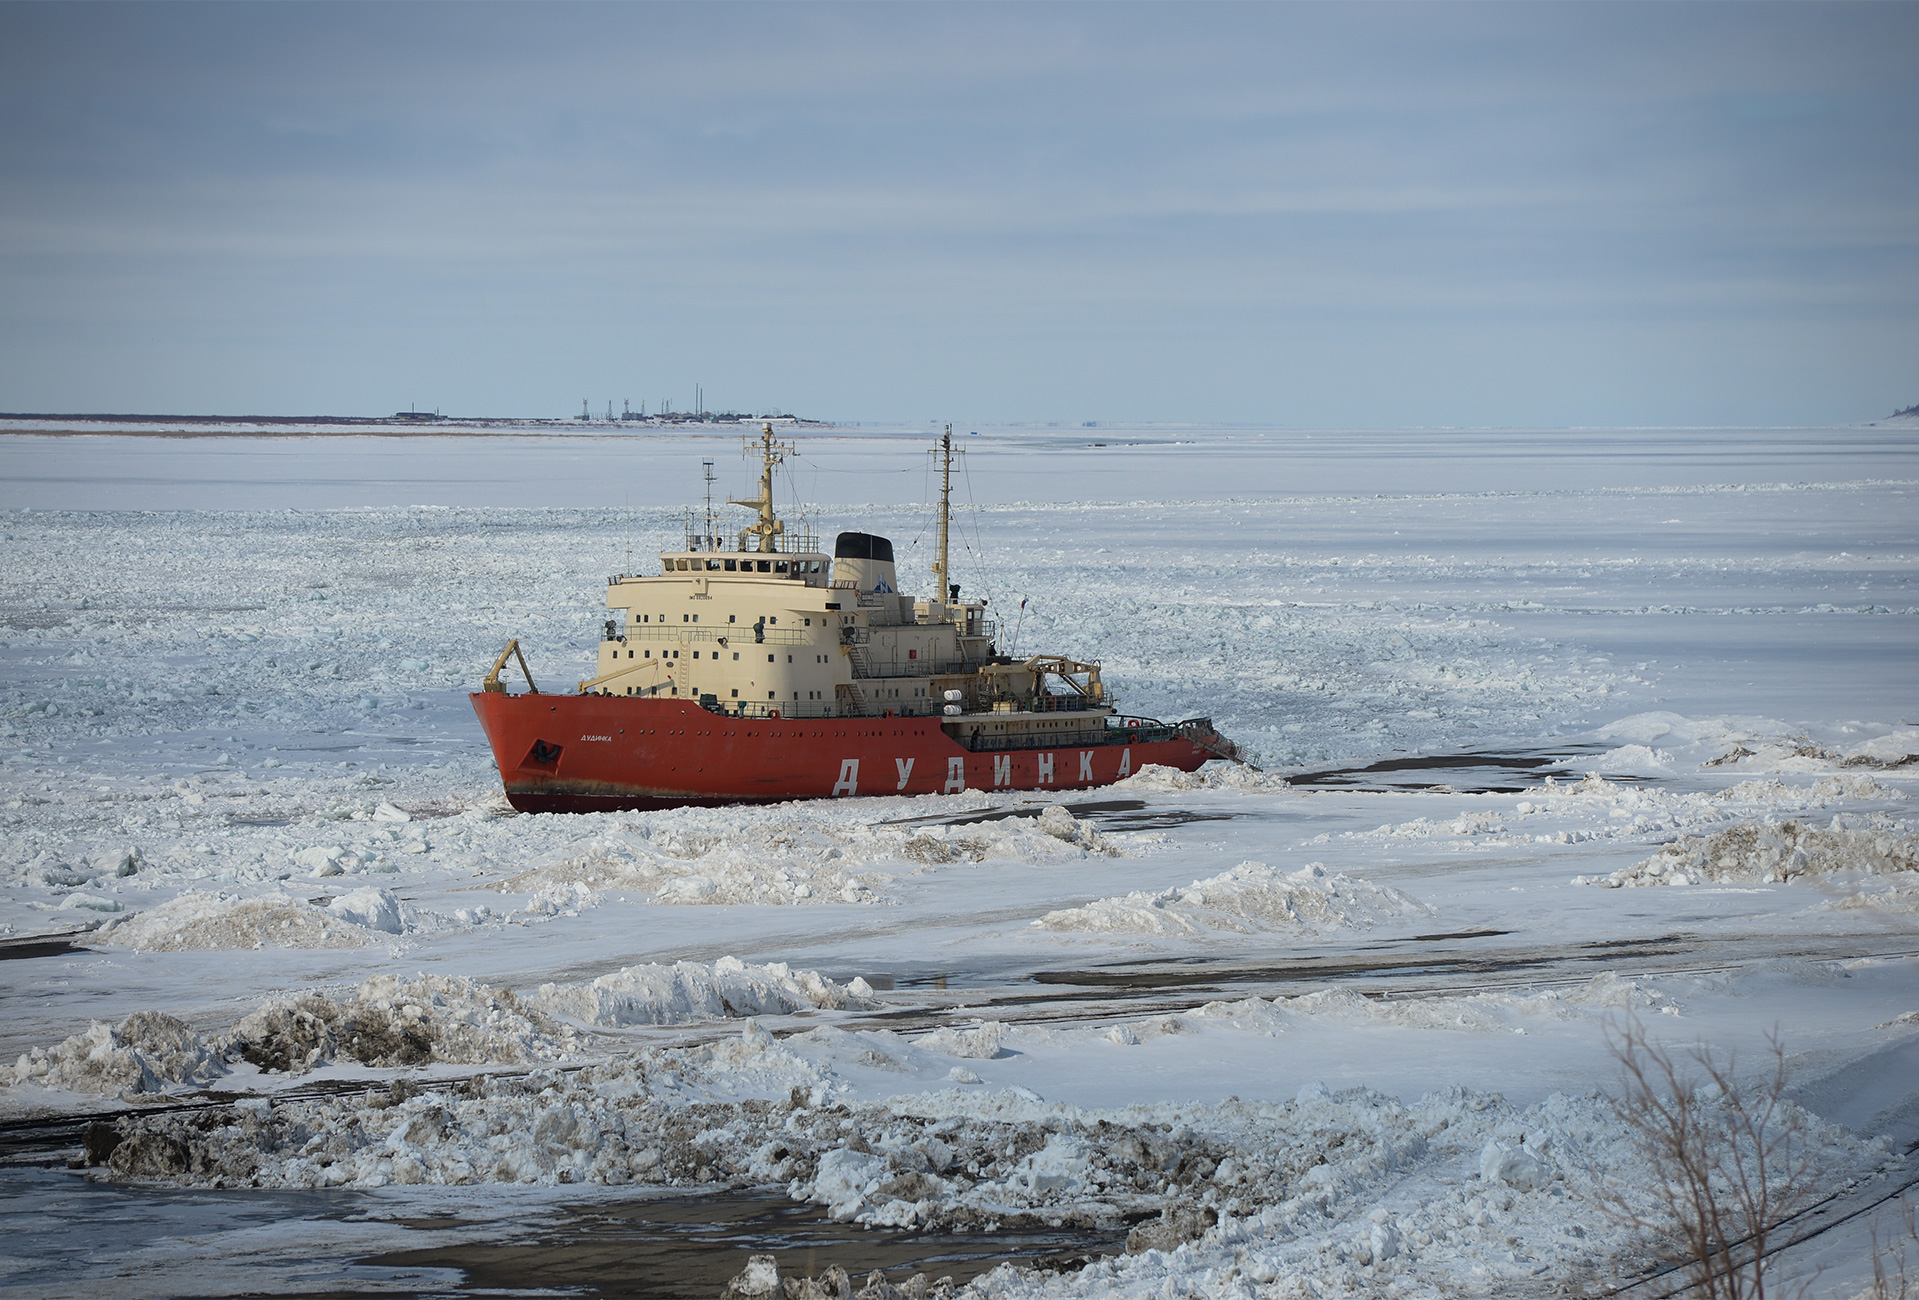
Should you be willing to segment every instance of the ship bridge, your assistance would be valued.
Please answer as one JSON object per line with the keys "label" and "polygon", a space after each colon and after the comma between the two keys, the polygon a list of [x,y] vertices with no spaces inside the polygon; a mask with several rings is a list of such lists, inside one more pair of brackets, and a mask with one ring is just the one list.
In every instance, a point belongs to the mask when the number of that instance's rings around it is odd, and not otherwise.
{"label": "ship bridge", "polygon": [[933,566],[941,585],[928,597],[901,592],[891,539],[859,530],[838,533],[830,553],[807,535],[790,533],[773,508],[772,471],[789,449],[775,443],[768,425],[758,446],[762,467],[758,497],[730,502],[753,510],[756,519],[732,537],[716,536],[709,503],[703,528],[690,519],[684,546],[661,552],[659,574],[616,574],[608,580],[607,607],[595,675],[579,688],[595,694],[693,700],[718,712],[749,717],[940,716],[952,727],[971,714],[992,714],[995,733],[1009,729],[1008,710],[1044,715],[1045,732],[1073,731],[1061,712],[1111,713],[1096,687],[1089,697],[1046,694],[1046,670],[1007,662],[994,645],[996,629],[983,600],[960,600],[958,587],[946,583],[946,521],[951,469],[943,482],[939,561]]}

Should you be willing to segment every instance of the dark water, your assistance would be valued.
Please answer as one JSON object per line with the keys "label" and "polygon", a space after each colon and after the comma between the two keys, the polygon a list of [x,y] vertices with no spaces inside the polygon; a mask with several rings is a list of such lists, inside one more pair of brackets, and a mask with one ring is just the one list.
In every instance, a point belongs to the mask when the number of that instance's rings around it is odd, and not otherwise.
{"label": "dark water", "polygon": [[835,1264],[859,1280],[877,1269],[898,1283],[917,1272],[964,1282],[1007,1260],[1064,1271],[1123,1249],[1125,1229],[974,1232],[946,1235],[866,1230],[830,1221],[820,1207],[797,1205],[771,1190],[693,1195],[630,1191],[583,1197],[578,1188],[420,1188],[349,1191],[198,1190],[102,1183],[56,1166],[0,1166],[0,1213],[9,1227],[0,1251],[0,1289],[10,1294],[160,1296],[271,1295],[568,1296],[714,1300],[753,1254],[775,1254],[783,1276],[815,1276]]}
{"label": "dark water", "polygon": [[859,1280],[875,1269],[899,1283],[915,1272],[964,1282],[1010,1259],[1040,1268],[1077,1269],[1098,1256],[1123,1250],[1124,1228],[1105,1233],[1065,1230],[940,1235],[866,1230],[830,1221],[822,1209],[759,1193],[733,1193],[569,1207],[511,1240],[470,1240],[387,1252],[361,1260],[362,1265],[386,1269],[459,1269],[466,1287],[499,1296],[558,1290],[571,1294],[651,1300],[712,1300],[755,1254],[774,1254],[783,1276],[815,1276],[835,1264]]}

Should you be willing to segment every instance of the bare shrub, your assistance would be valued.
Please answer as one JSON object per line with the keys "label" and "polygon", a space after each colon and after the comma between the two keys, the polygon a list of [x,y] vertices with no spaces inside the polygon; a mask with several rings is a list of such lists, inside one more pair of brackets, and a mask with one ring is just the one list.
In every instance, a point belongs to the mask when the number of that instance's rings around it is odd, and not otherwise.
{"label": "bare shrub", "polygon": [[1879,1225],[1875,1222],[1871,1231],[1873,1276],[1872,1286],[1865,1294],[1864,1300],[1910,1300],[1919,1293],[1919,1257],[1919,1209],[1909,1202],[1901,1206],[1903,1213],[1903,1234],[1884,1246],[1880,1241]]}
{"label": "bare shrub", "polygon": [[1623,1095],[1614,1102],[1650,1169],[1649,1194],[1613,1184],[1601,1194],[1615,1214],[1634,1226],[1669,1240],[1678,1248],[1691,1294],[1701,1300],[1765,1300],[1768,1262],[1778,1227],[1809,1204],[1818,1184],[1817,1152],[1807,1133],[1805,1112],[1785,1097],[1790,1075],[1778,1036],[1770,1034],[1771,1069],[1742,1083],[1732,1052],[1721,1057],[1702,1043],[1678,1057],[1652,1040],[1635,1018],[1609,1044],[1624,1073]]}

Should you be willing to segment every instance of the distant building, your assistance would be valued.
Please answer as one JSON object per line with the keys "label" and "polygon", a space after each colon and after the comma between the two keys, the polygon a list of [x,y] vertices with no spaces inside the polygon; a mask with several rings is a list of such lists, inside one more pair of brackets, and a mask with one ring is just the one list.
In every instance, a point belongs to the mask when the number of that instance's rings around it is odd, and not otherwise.
{"label": "distant building", "polygon": [[443,418],[436,412],[405,411],[395,413],[392,418],[396,420],[414,422],[435,422]]}

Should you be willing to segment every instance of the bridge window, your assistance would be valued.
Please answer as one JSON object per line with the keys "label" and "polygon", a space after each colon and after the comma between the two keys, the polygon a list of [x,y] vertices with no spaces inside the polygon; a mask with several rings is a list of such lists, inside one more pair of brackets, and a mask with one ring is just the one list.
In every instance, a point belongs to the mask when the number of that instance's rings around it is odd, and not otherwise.
{"label": "bridge window", "polygon": [[738,698],[739,694],[738,688],[731,691],[731,698]]}
{"label": "bridge window", "polygon": [[729,615],[728,620],[729,623],[733,623],[736,622],[736,616],[732,615]]}
{"label": "bridge window", "polygon": [[774,654],[768,654],[768,662],[775,662],[776,660]]}
{"label": "bridge window", "polygon": [[737,561],[729,559],[723,562],[724,570],[730,572],[737,571]]}
{"label": "bridge window", "polygon": [[721,561],[717,559],[710,559],[705,562],[705,568],[709,571],[720,571],[722,567]]}
{"label": "bridge window", "polygon": [[732,657],[736,662],[740,658],[739,652],[733,652]]}
{"label": "bridge window", "polygon": [[788,563],[785,561],[774,561],[772,567],[774,573],[785,574],[788,570]]}

